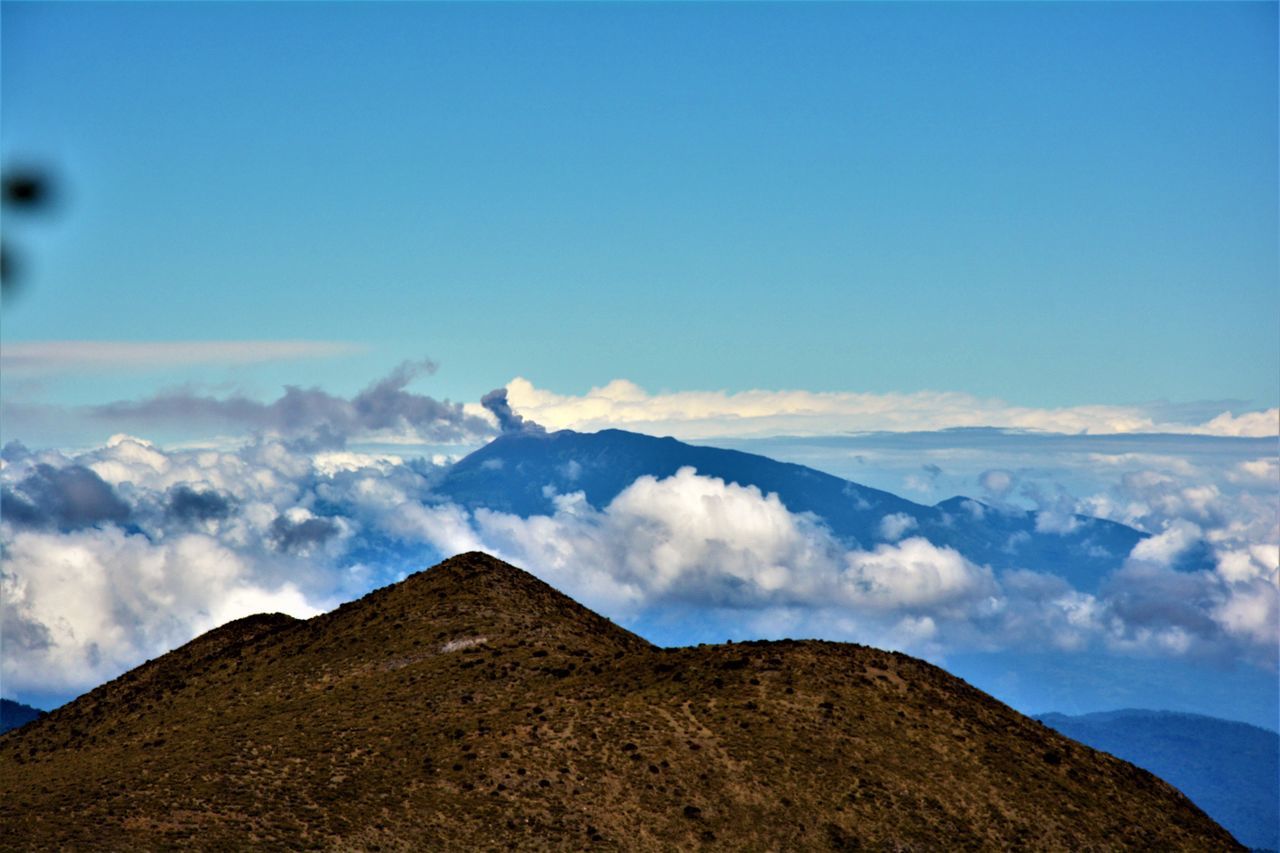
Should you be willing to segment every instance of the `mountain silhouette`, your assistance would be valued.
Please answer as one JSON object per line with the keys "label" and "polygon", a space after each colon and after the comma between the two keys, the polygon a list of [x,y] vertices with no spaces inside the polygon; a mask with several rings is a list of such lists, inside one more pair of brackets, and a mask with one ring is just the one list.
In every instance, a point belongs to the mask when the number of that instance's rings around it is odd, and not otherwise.
{"label": "mountain silhouette", "polygon": [[565,430],[548,434],[529,432],[505,434],[451,466],[435,490],[441,497],[472,509],[483,507],[526,516],[554,513],[553,495],[581,491],[590,504],[600,509],[641,476],[668,477],[687,465],[704,475],[777,494],[791,513],[815,513],[846,546],[869,549],[890,539],[881,526],[887,516],[901,516],[908,520],[899,524],[904,536],[922,535],[936,545],[952,547],[973,562],[995,568],[1027,568],[1056,574],[1083,591],[1095,591],[1101,578],[1119,566],[1146,534],[1116,522],[1079,515],[1061,519],[1056,527],[1045,529],[1034,512],[992,506],[960,495],[930,507],[810,468],[744,452],[688,444],[675,440],[610,429],[590,434]]}
{"label": "mountain silhouette", "polygon": [[307,621],[267,614],[230,622],[15,731],[0,735],[0,846],[8,849],[326,847],[417,850],[528,847],[631,849],[879,849],[1028,848],[1240,849],[1231,837],[1175,789],[1146,771],[1072,741],[921,660],[852,644],[781,641],[660,649],[579,605],[529,574],[481,553],[467,553]]}
{"label": "mountain silhouette", "polygon": [[0,733],[19,727],[38,718],[45,712],[41,710],[12,700],[0,698]]}

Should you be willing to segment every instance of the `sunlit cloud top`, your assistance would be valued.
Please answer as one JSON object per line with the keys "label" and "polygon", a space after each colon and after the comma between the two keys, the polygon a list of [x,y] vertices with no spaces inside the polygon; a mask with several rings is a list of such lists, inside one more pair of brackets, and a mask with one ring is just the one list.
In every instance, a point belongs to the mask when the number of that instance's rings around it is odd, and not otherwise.
{"label": "sunlit cloud top", "polygon": [[967,427],[994,427],[1074,434],[1173,433],[1252,437],[1280,435],[1280,409],[1237,413],[1225,411],[1201,423],[1179,423],[1160,419],[1154,406],[1085,405],[1054,408],[1027,407],[959,392],[932,391],[880,394],[852,392],[816,392],[797,390],[754,390],[735,393],[720,391],[687,391],[654,394],[628,380],[618,379],[578,395],[556,394],[519,377],[507,384],[508,400],[515,411],[547,428],[589,431],[612,427],[691,439],[777,435],[811,435],[879,431],[907,432]]}

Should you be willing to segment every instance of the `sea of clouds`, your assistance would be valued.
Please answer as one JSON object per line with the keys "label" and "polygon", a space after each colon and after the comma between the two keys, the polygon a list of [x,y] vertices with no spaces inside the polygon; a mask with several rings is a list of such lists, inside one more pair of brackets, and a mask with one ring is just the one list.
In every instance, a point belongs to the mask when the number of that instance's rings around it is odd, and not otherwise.
{"label": "sea of clouds", "polygon": [[[60,421],[119,432],[103,444],[69,450],[6,444],[0,456],[0,687],[6,695],[62,701],[230,619],[266,610],[311,616],[461,551],[483,550],[524,567],[573,597],[663,644],[784,636],[853,640],[941,659],[956,653],[1042,650],[1062,655],[1098,653],[1275,670],[1280,632],[1280,470],[1275,449],[1276,411],[1232,414],[1219,404],[1028,410],[959,395],[876,395],[781,392],[648,394],[630,383],[613,383],[578,397],[554,396],[518,379],[471,405],[437,400],[407,387],[436,366],[425,360],[405,363],[349,398],[291,385],[271,403],[177,387],[142,399],[71,409],[5,404],[8,434],[45,435]],[[547,427],[631,426],[761,452],[931,503],[961,492],[982,500],[987,512],[1034,510],[1041,533],[1066,532],[1081,512],[1130,524],[1152,534],[1094,591],[1076,590],[1047,565],[995,571],[918,535],[907,516],[888,515],[878,522],[885,541],[867,550],[838,540],[816,516],[791,512],[776,496],[684,469],[667,478],[640,477],[604,507],[546,485],[555,510],[532,518],[454,505],[434,491],[456,454],[504,432],[540,430]],[[151,428],[191,435],[252,435],[164,445],[141,438]],[[791,426],[811,438],[749,438]],[[1006,429],[951,430],[957,419]],[[841,423],[880,431],[838,435]],[[1180,571],[1191,551],[1205,570]],[[1176,435],[1132,434],[1155,427]]]}
{"label": "sea of clouds", "polygon": [[[687,621],[703,619],[708,632],[733,623],[739,636],[805,636],[858,641],[935,657],[959,651],[1037,648],[1218,661],[1274,669],[1280,640],[1280,532],[1277,528],[1278,462],[1270,455],[1211,465],[1186,454],[1152,458],[1104,452],[1093,462],[1098,489],[1075,498],[1024,468],[986,466],[991,455],[968,458],[972,490],[997,510],[1018,498],[1122,521],[1153,533],[1094,594],[1074,589],[1044,565],[997,572],[920,537],[894,516],[881,521],[893,540],[867,550],[846,547],[814,516],[790,512],[776,496],[684,469],[668,478],[641,477],[604,507],[590,506],[581,493],[556,494],[553,514],[527,518],[443,502],[432,493],[450,459],[367,452],[308,436],[262,435],[232,447],[164,447],[124,434],[82,451],[33,450],[13,441],[2,452],[0,525],[4,689],[7,695],[74,695],[230,619],[264,610],[311,616],[454,553],[482,549],[520,566],[625,625],[661,625],[663,614],[683,613],[684,628],[650,638],[661,643],[705,639]],[[1173,568],[1188,548],[1208,549],[1213,569],[1188,573]],[[915,463],[922,490],[953,475]]]}

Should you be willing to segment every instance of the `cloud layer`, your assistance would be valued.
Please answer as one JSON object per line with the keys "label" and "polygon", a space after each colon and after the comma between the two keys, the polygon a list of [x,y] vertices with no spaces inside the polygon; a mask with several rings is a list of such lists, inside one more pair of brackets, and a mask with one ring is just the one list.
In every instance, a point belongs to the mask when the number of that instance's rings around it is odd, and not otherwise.
{"label": "cloud layer", "polygon": [[118,426],[145,424],[176,424],[188,427],[208,427],[304,438],[315,446],[340,447],[353,437],[417,443],[475,441],[495,433],[491,421],[461,405],[405,390],[414,379],[436,372],[436,365],[428,360],[404,363],[348,400],[313,387],[286,386],[281,397],[267,404],[240,395],[218,398],[181,389],[167,391],[144,400],[115,402],[88,408],[88,414],[97,421]]}
{"label": "cloud layer", "polygon": [[[972,649],[1032,648],[1215,660],[1275,667],[1280,632],[1280,538],[1276,518],[1276,491],[1265,459],[1225,469],[1220,482],[1208,484],[1197,467],[1125,470],[1082,501],[1055,492],[1061,510],[1087,511],[1141,526],[1154,534],[1093,594],[1081,592],[1040,566],[995,572],[915,534],[900,516],[879,521],[890,541],[866,551],[841,546],[816,517],[790,512],[776,496],[683,469],[666,479],[640,477],[605,507],[590,506],[580,492],[556,495],[552,514],[527,518],[483,509],[472,512],[432,497],[441,462],[327,449],[289,439],[262,437],[234,450],[161,448],[139,439],[119,435],[103,446],[76,455],[6,446],[0,478],[5,506],[1,526],[4,640],[3,675],[7,690],[83,690],[226,619],[265,609],[310,615],[460,550],[484,549],[525,567],[584,602],[629,625],[684,614],[691,620],[767,636],[816,636],[865,642],[934,656]],[[1012,494],[1022,475],[994,466],[983,482],[993,493]],[[1212,570],[1189,572],[1178,568],[1189,549],[1207,549]]]}
{"label": "cloud layer", "polygon": [[568,428],[586,432],[611,427],[690,439],[776,435],[815,435],[862,431],[927,431],[963,427],[1000,427],[1065,433],[1114,434],[1163,432],[1231,436],[1271,436],[1280,434],[1280,409],[1237,414],[1227,411],[1201,423],[1181,423],[1164,419],[1166,407],[1092,405],[1046,409],[1015,406],[997,399],[983,399],[957,392],[871,393],[751,390],[732,394],[720,391],[694,391],[654,394],[622,378],[577,396],[558,394],[536,387],[526,379],[516,378],[507,384],[507,398],[514,410],[552,430]]}
{"label": "cloud layer", "polygon": [[90,341],[74,340],[13,342],[0,346],[0,369],[22,373],[80,373],[113,370],[152,370],[201,364],[236,365],[288,360],[332,357],[362,351],[362,347],[345,342],[293,340],[221,341]]}

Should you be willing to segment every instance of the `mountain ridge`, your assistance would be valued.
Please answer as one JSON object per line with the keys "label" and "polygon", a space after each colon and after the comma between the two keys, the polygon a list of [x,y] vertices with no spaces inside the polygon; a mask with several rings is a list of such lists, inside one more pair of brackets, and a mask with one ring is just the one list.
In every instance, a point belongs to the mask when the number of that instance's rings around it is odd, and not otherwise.
{"label": "mountain ridge", "polygon": [[639,848],[885,847],[929,849],[942,845],[1100,848],[1118,845],[1236,849],[1234,841],[1180,793],[1147,772],[1075,743],[922,660],[852,644],[784,640],[662,650],[592,612],[525,572],[473,551],[307,621],[269,615],[231,622],[0,739],[0,818],[10,830],[0,842],[6,850],[63,846],[289,846],[474,849],[501,846]]}
{"label": "mountain ridge", "polygon": [[5,698],[0,698],[0,733],[22,726],[38,718],[46,713],[44,710],[27,705],[23,703]]}
{"label": "mountain ridge", "polygon": [[[923,536],[937,546],[952,547],[974,563],[999,568],[1029,568],[1056,573],[1083,591],[1095,590],[1103,576],[1120,566],[1136,544],[1150,535],[1113,521],[1078,515],[1057,519],[1049,530],[1035,512],[997,507],[959,495],[929,506],[800,465],[746,452],[684,443],[670,437],[659,438],[610,428],[592,434],[563,430],[552,433],[525,432],[505,434],[450,466],[432,490],[439,498],[474,510],[481,507],[523,516],[554,514],[553,495],[581,491],[590,504],[600,510],[641,476],[668,478],[684,467],[693,467],[701,475],[758,488],[765,494],[775,493],[792,513],[811,513],[820,518],[846,547],[867,549],[908,536]],[[887,535],[882,524],[896,515],[901,522],[897,535]]]}
{"label": "mountain ridge", "polygon": [[1186,712],[1139,709],[1123,709],[1078,715],[1052,713],[1035,715],[1035,719],[1078,741],[1143,767],[1178,788],[1243,842],[1258,850],[1280,850],[1280,733],[1246,723]]}

